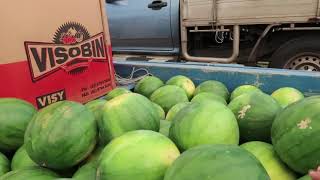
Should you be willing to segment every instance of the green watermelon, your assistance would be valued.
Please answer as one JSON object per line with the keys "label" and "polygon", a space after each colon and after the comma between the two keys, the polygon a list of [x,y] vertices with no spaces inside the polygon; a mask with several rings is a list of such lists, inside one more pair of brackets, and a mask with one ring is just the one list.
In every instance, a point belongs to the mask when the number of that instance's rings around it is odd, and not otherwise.
{"label": "green watermelon", "polygon": [[166,85],[175,85],[180,87],[185,90],[186,93],[189,99],[191,99],[195,90],[195,86],[191,79],[188,78],[188,77],[180,75],[176,76],[175,76],[169,79],[166,83]]}
{"label": "green watermelon", "polygon": [[161,106],[157,105],[159,104],[154,103],[153,104],[156,109],[161,120],[165,119],[165,113]]}
{"label": "green watermelon", "polygon": [[241,140],[245,142],[250,141],[263,141],[270,142],[270,131],[274,118],[281,108],[277,102],[270,96],[261,92],[254,91],[256,92],[247,93],[243,94],[232,100],[228,106],[233,112],[237,118],[240,130]]}
{"label": "green watermelon", "polygon": [[188,150],[181,155],[168,169],[165,175],[164,180],[270,180],[269,176],[263,167],[255,157],[245,150],[235,145],[203,145]]}
{"label": "green watermelon", "polygon": [[201,103],[193,103],[180,110],[174,118],[170,129],[169,136],[182,151],[186,150],[199,145],[208,144],[239,144],[239,131],[237,122],[235,117],[233,113],[224,105],[218,102],[212,101],[208,101]]}
{"label": "green watermelon", "polygon": [[306,175],[302,177],[297,180],[312,180],[312,178],[308,175]]}
{"label": "green watermelon", "polygon": [[97,161],[99,159],[100,155],[102,152],[104,148],[104,146],[97,146],[94,151],[90,154],[88,158],[86,159],[85,164],[88,163],[92,162],[93,161]]}
{"label": "green watermelon", "polygon": [[279,113],[275,119],[271,129],[272,143],[274,146],[275,150],[282,160],[292,169],[302,174],[306,174],[311,169],[316,169],[319,165],[320,153],[319,148],[320,150],[320,110],[320,96],[315,96],[313,97],[306,98],[303,100],[295,103],[289,106]]}
{"label": "green watermelon", "polygon": [[263,92],[260,89],[252,85],[242,85],[238,87],[231,93],[230,100],[231,101],[237,97],[245,93],[256,91]]}
{"label": "green watermelon", "polygon": [[86,158],[91,152],[96,144],[97,128],[94,116],[86,107],[79,103],[68,101],[62,101],[55,103],[48,106],[39,111],[34,117],[29,124],[25,134],[25,148],[28,154],[33,161],[42,166],[57,169],[65,169],[74,166]]}
{"label": "green watermelon", "polygon": [[184,90],[181,88],[177,86],[171,85],[166,85],[158,89],[150,96],[150,100],[161,106],[165,112],[167,112],[175,105],[181,102],[187,102],[189,101],[187,96]]}
{"label": "green watermelon", "polygon": [[75,180],[94,180],[96,179],[97,165],[97,161],[92,161],[88,163],[79,168],[75,173],[72,178]]}
{"label": "green watermelon", "polygon": [[16,151],[12,159],[11,165],[11,169],[14,170],[22,169],[28,167],[38,167],[39,165],[32,160],[31,159],[27,153],[25,149],[25,146],[23,145]]}
{"label": "green watermelon", "polygon": [[95,119],[97,122],[101,120],[102,118],[102,116],[103,108],[107,101],[102,99],[96,99],[98,100],[94,100],[89,102],[85,104],[85,107],[92,112],[95,117]]}
{"label": "green watermelon", "polygon": [[286,167],[286,166],[280,159],[274,150],[273,146],[270,144],[263,142],[255,141],[251,141],[253,142],[248,142],[241,145],[240,147],[244,148],[245,149],[254,155],[260,162],[264,167],[268,173],[268,174],[272,180],[296,180],[296,177],[293,171]]}
{"label": "green watermelon", "polygon": [[18,149],[23,143],[24,139],[24,134],[28,124],[36,112],[36,110],[33,105],[25,101],[13,98],[0,98],[0,150],[6,151],[10,151]]}
{"label": "green watermelon", "polygon": [[111,141],[105,148],[102,153],[98,164],[97,175],[97,179],[106,180],[104,179],[117,180],[142,180],[146,179],[151,180],[162,180],[167,169],[180,154],[179,151],[173,142],[165,136],[157,132],[146,130],[138,130],[129,132]]}
{"label": "green watermelon", "polygon": [[273,92],[271,95],[281,106],[281,107],[285,108],[287,106],[304,98],[304,95],[298,90],[294,88],[288,87],[283,87],[285,88],[281,88]]}
{"label": "green watermelon", "polygon": [[6,156],[0,152],[0,176],[1,176],[10,171],[10,163]]}
{"label": "green watermelon", "polygon": [[[89,102],[85,104],[86,108],[92,112],[95,117],[95,119],[98,125],[99,124],[101,120],[102,122],[103,108],[107,101],[103,99],[96,99],[98,100],[94,100]],[[105,144],[104,139],[102,138],[100,133],[97,135],[99,136],[98,140],[99,138],[98,144]]]}
{"label": "green watermelon", "polygon": [[60,177],[55,173],[47,169],[38,167],[31,167],[33,168],[18,169],[20,170],[11,171],[0,177],[0,180],[54,180]]}
{"label": "green watermelon", "polygon": [[114,98],[115,97],[122,95],[122,94],[131,93],[131,91],[125,88],[116,88],[111,91],[105,96],[106,100],[110,100]]}
{"label": "green watermelon", "polygon": [[158,78],[154,76],[146,76],[137,83],[134,89],[134,92],[145,96],[149,98],[153,92],[164,85],[163,81]]}
{"label": "green watermelon", "polygon": [[207,100],[211,101],[215,101],[223,103],[221,104],[227,105],[227,103],[225,99],[221,96],[211,93],[207,92],[203,92],[198,94],[192,98],[191,102],[198,102],[209,101]]}
{"label": "green watermelon", "polygon": [[179,103],[173,106],[168,112],[166,118],[167,121],[172,121],[175,116],[180,110],[186,106],[192,104],[189,102],[181,102],[183,103]]}
{"label": "green watermelon", "polygon": [[226,86],[222,83],[218,81],[213,80],[209,80],[202,83],[196,88],[194,95],[198,95],[199,93],[206,92],[213,93],[222,97],[227,101],[228,101],[229,97],[229,92]]}
{"label": "green watermelon", "polygon": [[143,96],[139,94],[133,93],[130,93],[117,97],[107,102],[103,110],[103,119],[99,125],[100,132],[104,140],[107,142],[129,131],[144,129],[148,130],[159,131],[160,119],[158,113],[153,104],[150,100]]}
{"label": "green watermelon", "polygon": [[166,120],[161,120],[160,123],[160,128],[159,132],[164,135],[168,137],[169,135],[169,130],[171,126],[171,122]]}

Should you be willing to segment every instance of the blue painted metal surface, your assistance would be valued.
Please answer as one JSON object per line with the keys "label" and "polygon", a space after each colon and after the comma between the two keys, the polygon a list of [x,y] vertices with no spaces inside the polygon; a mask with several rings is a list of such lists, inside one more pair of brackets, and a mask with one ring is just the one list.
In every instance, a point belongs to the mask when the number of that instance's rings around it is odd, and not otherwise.
{"label": "blue painted metal surface", "polygon": [[[249,84],[256,85],[265,92],[270,94],[275,90],[281,87],[293,87],[298,89],[303,92],[307,96],[316,95],[320,95],[320,73],[313,72],[295,71],[277,69],[273,69],[249,67],[242,67],[238,65],[218,65],[198,63],[186,64],[141,62],[115,61],[114,63],[117,74],[123,77],[129,76],[133,69],[144,68],[150,73],[160,78],[165,81],[171,77],[177,75],[184,75],[189,77],[197,84],[207,80],[217,80],[223,82],[228,88],[231,91],[238,86],[245,84]],[[135,76],[143,75],[138,73]]]}

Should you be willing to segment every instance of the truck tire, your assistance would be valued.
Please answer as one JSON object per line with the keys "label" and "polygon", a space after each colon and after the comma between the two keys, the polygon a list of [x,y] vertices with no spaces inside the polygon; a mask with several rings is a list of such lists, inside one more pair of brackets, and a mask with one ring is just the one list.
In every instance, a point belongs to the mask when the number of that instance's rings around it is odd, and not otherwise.
{"label": "truck tire", "polygon": [[280,46],[280,48],[275,51],[272,56],[269,67],[276,68],[288,69],[297,70],[316,71],[320,71],[320,36],[304,36],[302,37],[296,38],[289,41]]}

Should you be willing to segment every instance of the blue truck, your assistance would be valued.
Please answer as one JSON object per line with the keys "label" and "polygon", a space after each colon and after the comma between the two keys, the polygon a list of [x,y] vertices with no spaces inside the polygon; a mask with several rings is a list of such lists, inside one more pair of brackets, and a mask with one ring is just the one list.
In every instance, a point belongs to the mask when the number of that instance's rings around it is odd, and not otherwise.
{"label": "blue truck", "polygon": [[276,0],[262,0],[256,1],[246,0],[133,0],[106,0],[106,9],[109,20],[113,50],[114,54],[163,55],[175,56],[177,60],[218,63],[236,63],[252,66],[256,66],[263,61],[268,67],[313,71],[320,71],[320,41],[319,26],[320,15],[319,0],[282,1]]}

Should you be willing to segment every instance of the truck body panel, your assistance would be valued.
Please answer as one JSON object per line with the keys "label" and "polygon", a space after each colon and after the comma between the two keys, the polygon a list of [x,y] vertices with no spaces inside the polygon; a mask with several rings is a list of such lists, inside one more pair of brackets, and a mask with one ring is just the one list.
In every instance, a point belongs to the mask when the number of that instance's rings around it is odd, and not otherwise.
{"label": "truck body panel", "polygon": [[299,22],[307,22],[311,19],[317,17],[318,7],[319,0],[298,0],[300,1],[284,0],[279,1],[277,0],[183,0],[183,17],[184,25],[189,26],[200,26],[216,24],[216,25],[249,24],[263,24]]}

